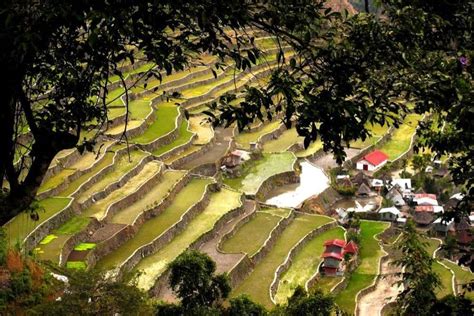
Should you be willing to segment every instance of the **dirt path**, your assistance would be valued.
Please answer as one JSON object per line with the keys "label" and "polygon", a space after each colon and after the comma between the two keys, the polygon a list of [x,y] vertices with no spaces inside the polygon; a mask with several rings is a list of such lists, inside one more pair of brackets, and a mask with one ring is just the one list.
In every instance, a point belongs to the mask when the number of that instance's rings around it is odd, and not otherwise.
{"label": "dirt path", "polygon": [[213,163],[217,162],[221,158],[225,155],[230,143],[232,139],[233,130],[230,128],[225,129],[219,128],[215,130],[215,136],[216,140],[211,149],[202,156],[191,161],[183,165],[182,168],[188,170],[204,164]]}
{"label": "dirt path", "polygon": [[381,315],[381,312],[384,305],[396,299],[396,297],[401,289],[393,284],[400,279],[393,274],[400,272],[400,268],[390,265],[391,260],[382,264],[381,274],[384,276],[377,281],[376,287],[374,290],[359,298],[357,315],[364,316],[372,316]]}

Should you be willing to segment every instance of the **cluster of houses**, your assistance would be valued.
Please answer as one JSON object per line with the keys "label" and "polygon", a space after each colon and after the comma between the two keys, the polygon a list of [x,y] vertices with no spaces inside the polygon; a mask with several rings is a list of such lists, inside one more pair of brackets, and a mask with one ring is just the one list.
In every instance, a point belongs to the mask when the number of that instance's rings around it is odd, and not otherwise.
{"label": "cluster of houses", "polygon": [[225,156],[221,160],[220,166],[221,170],[226,173],[237,177],[242,165],[247,161],[251,159],[251,153],[247,151],[243,150],[234,150]]}
{"label": "cluster of houses", "polygon": [[[462,198],[462,194],[456,194],[451,197],[448,202],[443,205],[440,204],[436,195],[427,193],[421,191],[413,192],[412,183],[411,179],[394,179],[389,176],[383,176],[380,180],[369,176],[372,172],[380,168],[388,162],[388,156],[379,150],[375,150],[365,156],[357,162],[357,169],[361,171],[351,178],[347,175],[337,176],[336,180],[338,185],[347,186],[356,186],[357,188],[355,195],[359,198],[381,195],[394,206],[378,209],[378,215],[381,220],[391,221],[400,226],[404,225],[408,218],[412,218],[419,228],[431,229],[436,233],[442,235],[450,234],[456,237],[460,244],[469,245],[473,239],[474,211],[469,218],[462,219],[460,223],[455,223],[454,220],[446,221],[439,216],[446,211],[450,211],[458,202]],[[433,163],[436,168],[424,171],[432,172],[434,176],[439,176],[434,172],[438,172],[440,176],[444,176],[447,171],[440,166],[440,162],[434,161]],[[336,210],[342,223],[346,214],[345,210]]]}
{"label": "cluster of houses", "polygon": [[322,273],[327,276],[338,276],[343,275],[346,269],[348,261],[354,260],[359,250],[357,245],[352,241],[347,242],[343,240],[337,239],[329,240],[324,243],[325,250],[322,255],[323,261],[320,268]]}

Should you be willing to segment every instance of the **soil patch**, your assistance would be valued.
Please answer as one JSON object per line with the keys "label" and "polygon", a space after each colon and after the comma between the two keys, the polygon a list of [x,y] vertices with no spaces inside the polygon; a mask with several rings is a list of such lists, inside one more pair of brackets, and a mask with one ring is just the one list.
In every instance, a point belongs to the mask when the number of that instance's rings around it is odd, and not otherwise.
{"label": "soil patch", "polygon": [[118,232],[126,226],[127,225],[121,224],[105,224],[105,225],[94,232],[91,237],[90,242],[98,243],[106,240]]}

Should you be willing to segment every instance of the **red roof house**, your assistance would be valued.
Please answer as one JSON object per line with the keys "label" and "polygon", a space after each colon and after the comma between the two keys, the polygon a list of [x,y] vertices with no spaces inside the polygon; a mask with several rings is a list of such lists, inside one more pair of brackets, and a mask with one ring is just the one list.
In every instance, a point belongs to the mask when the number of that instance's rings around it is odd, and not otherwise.
{"label": "red roof house", "polygon": [[322,256],[324,260],[322,265],[322,269],[325,275],[339,275],[343,273],[344,269],[344,265],[342,264],[344,260],[344,255],[347,253],[353,255],[357,254],[358,248],[356,244],[351,241],[347,243],[343,240],[338,239],[335,239],[324,242],[325,250]]}
{"label": "red roof house", "polygon": [[387,163],[389,158],[386,154],[381,151],[377,150],[374,151],[366,155],[360,160],[357,163],[356,168],[360,170],[373,171],[378,169]]}

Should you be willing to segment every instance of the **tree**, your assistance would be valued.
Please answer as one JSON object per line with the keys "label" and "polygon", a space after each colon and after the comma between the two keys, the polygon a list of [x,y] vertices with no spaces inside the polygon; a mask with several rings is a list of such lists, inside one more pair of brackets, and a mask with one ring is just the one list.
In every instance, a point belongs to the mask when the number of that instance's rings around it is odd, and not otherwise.
{"label": "tree", "polygon": [[431,155],[427,154],[422,154],[418,155],[414,155],[412,158],[412,165],[414,170],[420,173],[424,173],[426,168],[429,164],[431,161]]}
{"label": "tree", "polygon": [[443,298],[435,303],[429,312],[429,315],[454,315],[452,316],[461,315],[472,315],[473,311],[473,302],[469,298],[462,296],[458,296],[448,295]]}
{"label": "tree", "polygon": [[456,238],[449,234],[448,234],[445,239],[443,244],[441,247],[445,252],[447,257],[450,259],[452,258],[454,253],[458,247]]}
{"label": "tree", "polygon": [[210,308],[219,306],[222,300],[228,297],[231,289],[229,283],[228,277],[224,274],[214,275],[216,269],[216,265],[214,261],[206,255],[195,251],[187,251],[176,258],[170,265],[170,286],[180,299],[182,307],[186,311],[191,311],[199,307],[203,307]]}
{"label": "tree", "polygon": [[289,315],[293,316],[302,315],[307,315],[322,316],[331,315],[331,313],[335,311],[335,307],[333,299],[331,296],[326,296],[319,290],[313,293],[308,293],[299,285],[295,290],[294,294],[289,298],[287,306],[284,309],[284,315]]}
{"label": "tree", "polygon": [[441,283],[438,275],[432,270],[432,266],[434,259],[425,251],[426,243],[419,239],[418,234],[412,221],[408,221],[403,232],[401,237],[396,245],[396,249],[401,252],[401,258],[394,261],[395,265],[401,268],[403,272],[399,273],[401,280],[396,283],[398,286],[403,285],[403,290],[397,297],[396,313],[399,315],[429,315],[429,311],[432,306],[436,302],[435,289],[439,287]]}
{"label": "tree", "polygon": [[263,306],[252,301],[247,295],[242,295],[237,297],[230,300],[230,307],[226,310],[225,314],[231,316],[263,316],[268,314],[266,310]]}
{"label": "tree", "polygon": [[[111,77],[115,75],[125,88],[124,99],[128,105],[128,89],[135,83],[125,78],[123,65],[146,61],[154,62],[157,66],[138,78],[145,80],[153,76],[159,79],[165,74],[185,68],[203,52],[219,56],[215,68],[223,67],[222,60],[228,57],[233,59],[238,69],[246,69],[256,62],[258,50],[251,45],[251,36],[245,32],[254,14],[264,14],[266,3],[241,1],[146,1],[140,0],[107,2],[86,0],[68,2],[53,0],[38,1],[32,0],[8,0],[3,2],[0,12],[0,35],[2,39],[2,49],[0,53],[0,65],[7,80],[1,87],[0,138],[0,179],[7,179],[8,194],[0,199],[0,224],[4,223],[31,204],[54,156],[61,150],[77,147],[80,151],[91,150],[97,137],[107,127],[107,94]],[[230,36],[232,30],[241,32],[238,37]]]}
{"label": "tree", "polygon": [[105,277],[105,275],[96,271],[87,271],[78,270],[76,271],[67,271],[68,283],[64,285],[65,289],[58,288],[58,296],[62,298],[59,300],[52,300],[39,305],[33,309],[36,315],[69,315],[79,312],[83,315],[142,315],[151,313],[151,307],[146,294],[137,288],[135,284],[130,284],[120,281],[113,281]]}
{"label": "tree", "polygon": [[[474,150],[471,126],[474,117],[472,63],[474,55],[472,37],[474,6],[470,0],[446,1],[422,1],[382,0],[383,16],[371,14],[357,14],[347,17],[343,15],[327,12],[326,18],[312,21],[304,19],[286,21],[285,16],[269,28],[272,34],[277,34],[296,51],[296,57],[290,59],[289,66],[274,73],[267,87],[262,91],[249,90],[249,94],[238,108],[224,101],[214,107],[220,112],[214,117],[215,123],[239,121],[241,126],[258,119],[270,118],[282,113],[287,127],[295,126],[299,134],[304,137],[305,147],[317,139],[323,141],[323,150],[333,152],[340,164],[345,158],[344,146],[356,139],[365,140],[370,134],[370,125],[389,123],[397,128],[407,113],[428,114],[417,131],[419,143],[416,147],[427,147],[441,156],[451,154],[450,169],[455,184],[466,188],[465,203],[460,211],[469,212],[467,205],[474,199]],[[439,125],[444,124],[444,128],[431,129],[435,116]]]}

